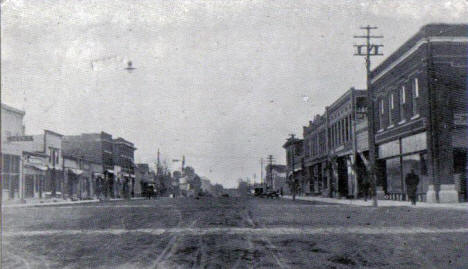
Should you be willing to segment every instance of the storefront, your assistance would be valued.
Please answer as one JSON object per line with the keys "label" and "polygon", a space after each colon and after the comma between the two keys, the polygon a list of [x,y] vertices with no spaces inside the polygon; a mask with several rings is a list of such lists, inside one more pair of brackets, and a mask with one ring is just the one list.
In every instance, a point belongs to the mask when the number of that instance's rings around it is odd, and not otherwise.
{"label": "storefront", "polygon": [[47,167],[41,164],[33,164],[27,163],[29,164],[25,164],[24,170],[25,184],[25,198],[43,198],[46,187],[46,181]]}
{"label": "storefront", "polygon": [[48,156],[44,154],[40,153],[27,152],[23,152],[24,163],[23,167],[24,181],[24,198],[44,198],[46,193],[50,188],[49,188],[47,179],[50,173],[47,164]]}
{"label": "storefront", "polygon": [[406,200],[406,189],[405,178],[412,170],[420,177],[417,194],[420,201],[425,201],[430,182],[428,174],[427,143],[427,134],[424,132],[402,138],[378,145],[378,155],[380,166],[378,168],[383,170],[381,174],[385,177],[383,181],[383,187],[386,194],[389,199],[400,200]]}
{"label": "storefront", "polygon": [[21,156],[9,154],[2,154],[2,167],[1,171],[2,183],[3,199],[12,199],[19,198],[20,190],[20,182]]}

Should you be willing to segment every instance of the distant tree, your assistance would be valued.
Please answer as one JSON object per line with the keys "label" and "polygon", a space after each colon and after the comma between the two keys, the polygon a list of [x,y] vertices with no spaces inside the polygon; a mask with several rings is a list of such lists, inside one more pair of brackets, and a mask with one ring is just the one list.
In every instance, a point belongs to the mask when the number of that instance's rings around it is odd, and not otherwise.
{"label": "distant tree", "polygon": [[213,194],[216,196],[221,196],[224,192],[224,187],[220,184],[215,184],[213,187]]}

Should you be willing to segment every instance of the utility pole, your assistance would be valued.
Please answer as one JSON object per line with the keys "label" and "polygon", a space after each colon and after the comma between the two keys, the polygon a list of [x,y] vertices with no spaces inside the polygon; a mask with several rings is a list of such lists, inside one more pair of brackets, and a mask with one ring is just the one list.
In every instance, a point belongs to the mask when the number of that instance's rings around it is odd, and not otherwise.
{"label": "utility pole", "polygon": [[183,155],[181,167],[181,172],[182,174],[184,169],[185,163],[185,155]]}
{"label": "utility pole", "polygon": [[296,188],[297,190],[295,175],[294,176],[295,166],[295,136],[294,134],[290,134],[290,138],[289,138],[292,144],[291,159],[291,163],[292,171],[291,175],[292,179],[292,195],[293,201],[295,201],[296,195]]}
{"label": "utility pole", "polygon": [[264,182],[263,179],[264,181],[263,176],[263,159],[262,157],[260,161],[261,167],[260,182],[261,186]]}
{"label": "utility pole", "polygon": [[159,170],[161,170],[160,159],[160,151],[158,147],[157,154],[157,158],[156,171],[156,175],[159,176],[161,171]]}
{"label": "utility pole", "polygon": [[357,50],[354,56],[364,56],[365,58],[366,69],[367,91],[368,106],[367,110],[368,124],[369,157],[369,176],[371,180],[371,184],[373,195],[373,206],[378,207],[377,194],[377,188],[376,165],[376,152],[374,132],[374,95],[371,86],[370,76],[371,68],[371,56],[383,56],[383,53],[379,52],[379,48],[383,47],[383,45],[377,45],[371,43],[371,39],[379,39],[384,37],[380,36],[371,35],[371,31],[379,28],[368,25],[364,27],[360,27],[360,29],[365,30],[366,34],[362,36],[354,36],[354,38],[362,38],[366,40],[365,44],[354,45]]}
{"label": "utility pole", "polygon": [[271,186],[273,182],[273,174],[272,176],[273,164],[274,159],[273,155],[269,155],[268,157],[269,169],[269,179],[268,177],[269,185]]}

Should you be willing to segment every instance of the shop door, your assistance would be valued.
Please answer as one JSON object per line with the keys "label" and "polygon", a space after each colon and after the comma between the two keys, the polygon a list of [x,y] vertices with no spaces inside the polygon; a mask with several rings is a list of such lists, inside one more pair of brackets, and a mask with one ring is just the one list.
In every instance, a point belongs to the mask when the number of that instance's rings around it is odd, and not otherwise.
{"label": "shop door", "polygon": [[34,176],[32,175],[25,175],[25,198],[33,198],[34,196]]}
{"label": "shop door", "polygon": [[345,158],[338,158],[338,191],[341,196],[347,196],[348,194],[348,172],[346,160]]}

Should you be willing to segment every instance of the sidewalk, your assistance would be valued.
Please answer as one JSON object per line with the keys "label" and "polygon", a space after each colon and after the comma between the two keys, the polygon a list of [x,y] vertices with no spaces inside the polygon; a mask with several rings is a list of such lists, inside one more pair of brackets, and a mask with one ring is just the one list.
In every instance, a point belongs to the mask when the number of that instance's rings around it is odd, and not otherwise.
{"label": "sidewalk", "polygon": [[[58,199],[51,199],[43,200],[37,199],[27,200],[26,203],[22,203],[18,200],[11,202],[7,202],[5,205],[5,201],[2,201],[2,208],[12,208],[35,207],[48,206],[67,205],[84,204],[93,203],[97,203],[101,201],[97,199],[85,200],[81,200],[75,201],[65,200],[57,198]],[[111,199],[103,200],[103,202],[108,201],[123,201],[129,199],[119,198],[113,198]],[[134,197],[129,200],[140,200],[145,199],[142,197]]]}
{"label": "sidewalk", "polygon": [[[447,209],[464,210],[468,210],[468,203],[434,203],[418,202],[416,206],[411,205],[410,202],[406,201],[380,200],[379,199],[378,204],[379,207],[397,207],[401,206],[421,208],[440,208]],[[372,207],[372,200],[365,201],[363,200],[342,199],[321,197],[315,196],[296,196],[296,200],[311,201],[321,202],[334,204],[338,204],[358,206],[363,206]],[[288,199],[292,199],[292,196],[283,196],[283,198]]]}

